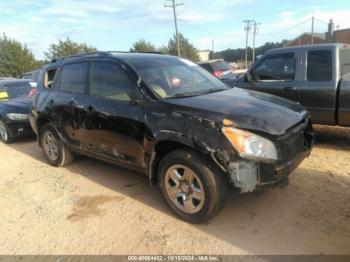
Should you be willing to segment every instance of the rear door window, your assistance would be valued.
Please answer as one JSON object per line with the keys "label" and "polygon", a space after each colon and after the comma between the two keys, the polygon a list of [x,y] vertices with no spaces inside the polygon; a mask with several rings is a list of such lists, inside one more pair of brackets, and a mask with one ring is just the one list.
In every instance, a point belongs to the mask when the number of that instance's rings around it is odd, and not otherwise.
{"label": "rear door window", "polygon": [[310,81],[331,81],[332,79],[332,72],[333,68],[332,61],[332,51],[330,50],[319,50],[315,51],[309,51],[307,57],[307,80]]}
{"label": "rear door window", "polygon": [[64,65],[60,76],[60,80],[59,89],[62,91],[81,94],[84,94],[87,81],[88,63],[78,63],[74,64]]}

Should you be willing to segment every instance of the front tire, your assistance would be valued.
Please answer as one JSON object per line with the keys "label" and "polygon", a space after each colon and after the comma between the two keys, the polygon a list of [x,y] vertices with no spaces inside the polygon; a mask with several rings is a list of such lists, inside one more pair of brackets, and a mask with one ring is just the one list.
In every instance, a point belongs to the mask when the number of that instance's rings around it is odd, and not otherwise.
{"label": "front tire", "polygon": [[43,127],[40,133],[40,140],[43,152],[47,160],[50,164],[54,166],[59,167],[67,165],[73,161],[74,157],[71,151],[67,147],[61,140],[57,133],[52,124],[47,124],[43,126]]}
{"label": "front tire", "polygon": [[0,121],[0,137],[3,142],[7,144],[9,144],[13,142],[13,139],[10,134],[8,130],[8,128],[5,123],[1,120]]}
{"label": "front tire", "polygon": [[158,179],[160,188],[167,205],[182,219],[192,223],[202,223],[208,220],[217,214],[221,210],[224,205],[228,190],[228,182],[224,175],[211,161],[200,154],[191,150],[183,149],[170,152],[160,162],[158,172],[159,179]]}

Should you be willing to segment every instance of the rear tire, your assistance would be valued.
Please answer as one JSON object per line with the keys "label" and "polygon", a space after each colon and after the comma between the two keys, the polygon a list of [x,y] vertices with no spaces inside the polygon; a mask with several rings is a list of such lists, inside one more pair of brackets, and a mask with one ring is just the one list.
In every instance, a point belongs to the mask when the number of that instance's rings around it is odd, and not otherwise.
{"label": "rear tire", "polygon": [[194,151],[185,149],[169,152],[160,162],[158,170],[158,178],[160,189],[167,204],[174,213],[181,218],[186,221],[199,224],[208,220],[214,216],[223,208],[228,192],[228,185],[227,177],[212,162],[200,154]]}
{"label": "rear tire", "polygon": [[4,143],[9,144],[13,142],[13,139],[10,134],[7,126],[1,119],[0,122],[0,138]]}
{"label": "rear tire", "polygon": [[61,140],[53,126],[50,123],[43,126],[40,133],[40,140],[44,155],[47,160],[50,164],[54,166],[59,167],[67,165],[73,161],[74,157],[71,151],[67,147]]}

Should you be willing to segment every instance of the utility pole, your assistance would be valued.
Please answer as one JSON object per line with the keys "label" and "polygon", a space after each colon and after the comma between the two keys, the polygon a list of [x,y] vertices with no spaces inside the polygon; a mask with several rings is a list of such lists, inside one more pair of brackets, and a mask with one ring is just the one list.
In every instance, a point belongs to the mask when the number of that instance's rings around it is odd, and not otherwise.
{"label": "utility pole", "polygon": [[311,33],[311,45],[315,44],[314,43],[314,9],[313,12],[312,20]]}
{"label": "utility pole", "polygon": [[261,23],[258,23],[254,21],[254,25],[253,40],[253,54],[252,52],[253,57],[252,60],[254,64],[255,61],[255,42],[257,31],[258,24],[259,25],[261,25]]}
{"label": "utility pole", "polygon": [[214,46],[214,40],[212,40],[212,59],[215,59]]}
{"label": "utility pole", "polygon": [[242,22],[246,23],[246,27],[244,29],[246,32],[246,42],[245,59],[245,67],[248,68],[248,40],[249,32],[251,28],[251,23],[255,22],[253,21],[255,20],[245,20]]}
{"label": "utility pole", "polygon": [[169,5],[164,5],[164,7],[171,7],[173,9],[173,13],[175,26],[176,37],[177,47],[177,53],[179,57],[181,55],[180,50],[180,44],[178,30],[177,20],[176,11],[176,7],[183,5],[183,3],[176,3],[176,0],[166,0],[171,2],[171,4]]}

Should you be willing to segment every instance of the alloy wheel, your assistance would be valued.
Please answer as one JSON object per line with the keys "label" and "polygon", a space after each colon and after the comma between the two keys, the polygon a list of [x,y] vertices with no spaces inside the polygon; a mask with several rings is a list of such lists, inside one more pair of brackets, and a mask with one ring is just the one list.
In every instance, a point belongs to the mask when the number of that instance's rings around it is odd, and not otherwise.
{"label": "alloy wheel", "polygon": [[8,135],[6,127],[3,121],[0,121],[0,135],[3,140],[6,141],[8,140]]}
{"label": "alloy wheel", "polygon": [[58,143],[56,138],[51,131],[46,131],[43,136],[43,146],[45,153],[51,161],[56,161],[58,158],[59,151],[58,148]]}
{"label": "alloy wheel", "polygon": [[197,175],[193,170],[186,166],[182,165],[174,165],[169,167],[165,175],[165,190],[167,195],[173,204],[182,211],[186,213],[191,214],[199,212],[202,208],[204,204],[205,200],[205,195],[202,183]]}

